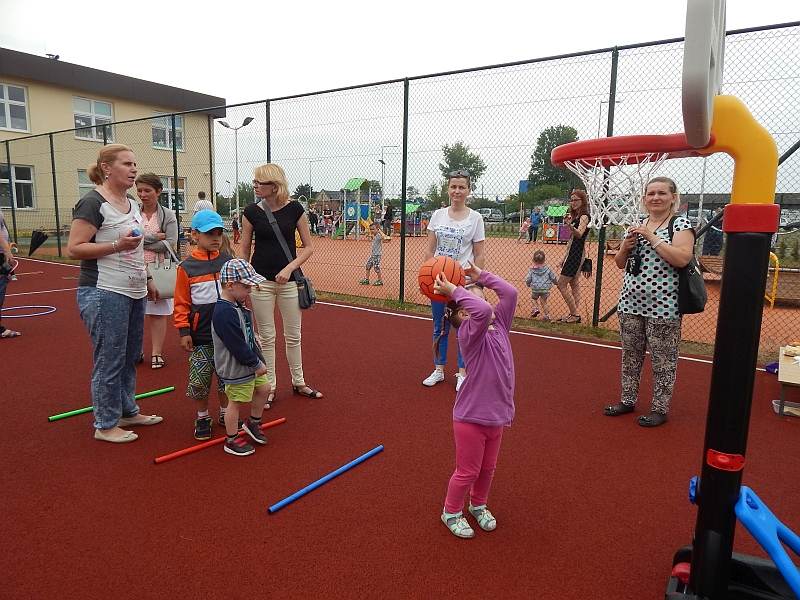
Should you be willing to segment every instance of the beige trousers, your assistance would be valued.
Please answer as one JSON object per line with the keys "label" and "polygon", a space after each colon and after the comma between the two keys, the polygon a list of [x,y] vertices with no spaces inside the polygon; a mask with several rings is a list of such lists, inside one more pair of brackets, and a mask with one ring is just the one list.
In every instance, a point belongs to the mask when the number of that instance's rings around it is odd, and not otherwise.
{"label": "beige trousers", "polygon": [[260,289],[254,288],[251,295],[253,312],[258,330],[258,336],[268,371],[267,375],[271,388],[275,389],[277,384],[275,365],[275,351],[276,333],[274,313],[276,303],[280,312],[282,321],[286,355],[289,366],[293,386],[305,386],[302,364],[301,339],[301,311],[298,300],[298,292],[296,282],[290,281],[284,284],[268,281],[260,285]]}

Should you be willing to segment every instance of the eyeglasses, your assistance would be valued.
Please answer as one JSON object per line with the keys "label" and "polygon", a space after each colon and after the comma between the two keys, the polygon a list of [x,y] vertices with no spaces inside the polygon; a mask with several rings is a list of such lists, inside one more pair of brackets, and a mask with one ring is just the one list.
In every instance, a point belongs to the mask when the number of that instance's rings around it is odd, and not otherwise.
{"label": "eyeglasses", "polygon": [[252,185],[255,187],[269,185],[278,185],[274,182],[268,181],[264,182],[256,180],[252,180]]}
{"label": "eyeglasses", "polygon": [[581,199],[579,198],[572,198],[568,201],[571,202],[581,202]]}
{"label": "eyeglasses", "polygon": [[471,176],[468,170],[464,169],[459,169],[453,171],[449,173],[448,177],[453,178],[457,177],[460,178],[465,178],[469,179]]}

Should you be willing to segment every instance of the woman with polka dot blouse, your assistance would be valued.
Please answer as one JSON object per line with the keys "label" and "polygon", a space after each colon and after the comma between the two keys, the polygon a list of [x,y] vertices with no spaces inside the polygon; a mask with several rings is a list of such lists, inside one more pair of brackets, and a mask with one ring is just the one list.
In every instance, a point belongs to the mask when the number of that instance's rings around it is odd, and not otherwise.
{"label": "woman with polka dot blouse", "polygon": [[[642,202],[644,211],[648,215],[644,222],[629,229],[615,259],[617,266],[625,271],[618,307],[622,345],[622,390],[620,403],[604,407],[604,415],[615,416],[635,411],[641,374],[646,348],[651,352],[653,376],[653,395],[650,413],[639,417],[638,424],[645,427],[656,427],[666,422],[675,381],[681,328],[681,316],[678,309],[678,270],[688,264],[693,254],[694,232],[687,218],[674,215],[680,202],[675,181],[665,177],[656,177],[647,184]],[[670,221],[674,232],[671,241],[669,231]]]}

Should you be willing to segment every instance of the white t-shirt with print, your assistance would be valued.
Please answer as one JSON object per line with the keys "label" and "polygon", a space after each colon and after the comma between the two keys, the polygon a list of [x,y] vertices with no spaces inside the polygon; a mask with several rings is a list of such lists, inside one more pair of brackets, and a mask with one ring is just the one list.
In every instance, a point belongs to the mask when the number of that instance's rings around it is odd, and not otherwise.
{"label": "white t-shirt with print", "polygon": [[448,256],[459,262],[463,267],[467,267],[469,262],[474,260],[473,243],[483,241],[485,237],[485,232],[483,218],[478,212],[470,209],[466,218],[459,220],[452,219],[448,213],[448,208],[441,208],[434,212],[428,224],[428,230],[434,232],[436,239],[436,247],[433,256]]}

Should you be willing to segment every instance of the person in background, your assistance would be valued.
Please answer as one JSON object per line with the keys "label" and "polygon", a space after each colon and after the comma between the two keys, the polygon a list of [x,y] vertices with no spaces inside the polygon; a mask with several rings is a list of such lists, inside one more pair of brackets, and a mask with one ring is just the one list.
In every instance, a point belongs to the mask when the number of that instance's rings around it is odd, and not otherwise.
{"label": "person in background", "polygon": [[216,210],[213,204],[210,200],[206,199],[206,195],[204,191],[200,191],[198,194],[198,198],[196,202],[193,210],[193,214],[197,214],[200,210]]}
{"label": "person in background", "polygon": [[[136,181],[137,194],[141,202],[144,231],[144,258],[147,265],[172,260],[167,245],[174,251],[178,240],[178,229],[176,215],[172,210],[161,205],[159,199],[163,186],[160,177],[152,173],[145,173],[137,176]],[[151,369],[161,369],[166,365],[163,355],[163,346],[167,328],[167,323],[173,312],[173,298],[165,298],[154,301],[148,299],[145,309],[145,319],[149,324],[151,343]]]}
{"label": "person in background", "polygon": [[87,174],[96,187],[82,197],[74,208],[67,249],[69,258],[81,260],[77,294],[77,302],[81,318],[91,338],[93,347],[93,366],[91,378],[91,391],[94,420],[94,439],[115,443],[134,442],[138,435],[122,426],[154,425],[164,420],[158,415],[142,415],[135,399],[136,364],[142,352],[146,296],[157,301],[158,295],[145,266],[143,245],[143,219],[138,204],[127,196],[127,190],[134,186],[137,173],[136,157],[129,147],[119,144],[102,146],[95,163],[89,166]]}
{"label": "person in background", "polygon": [[542,217],[540,209],[538,207],[533,209],[531,214],[528,231],[528,243],[535,242],[537,241],[538,230],[542,223]]}
{"label": "person in background", "polygon": [[[10,235],[1,209],[0,211],[0,319],[2,315],[2,309],[8,283],[11,279],[11,274],[12,248],[10,242]],[[7,328],[0,324],[0,339],[7,339],[21,336],[20,332]]]}
{"label": "person in background", "polygon": [[588,199],[585,191],[576,189],[570,194],[569,205],[569,211],[564,219],[564,224],[569,227],[571,235],[557,285],[560,292],[569,310],[569,314],[558,321],[565,323],[581,323],[581,318],[577,311],[580,304],[580,285],[578,273],[585,257],[585,241],[589,231],[589,223],[590,219]]}
{"label": "person in background", "polygon": [[545,253],[538,249],[533,255],[533,263],[525,279],[526,286],[530,288],[534,307],[532,313],[532,317],[535,318],[541,314],[544,321],[550,321],[550,317],[547,306],[550,290],[553,284],[557,282],[557,276],[545,263]]}

